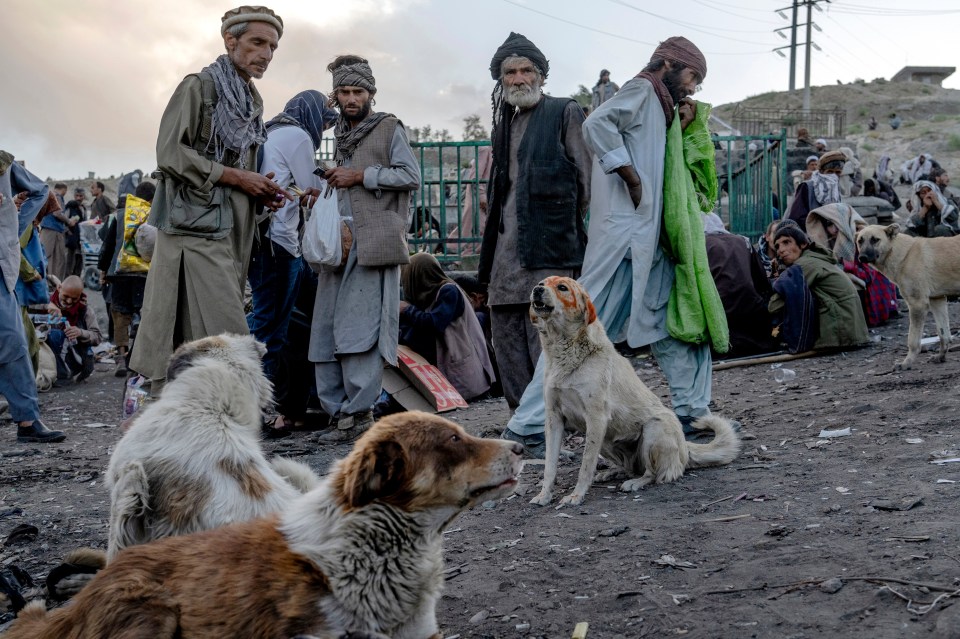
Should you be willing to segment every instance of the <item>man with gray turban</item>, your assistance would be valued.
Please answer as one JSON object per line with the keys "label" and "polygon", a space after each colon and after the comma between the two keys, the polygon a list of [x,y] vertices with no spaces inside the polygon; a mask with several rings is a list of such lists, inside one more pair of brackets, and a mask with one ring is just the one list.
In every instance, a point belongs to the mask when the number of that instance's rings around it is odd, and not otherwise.
{"label": "man with gray turban", "polygon": [[[607,332],[615,342],[626,341],[633,349],[649,345],[669,383],[673,407],[687,433],[696,418],[710,413],[712,361],[709,343],[692,344],[672,337],[667,330],[667,304],[675,278],[675,264],[660,245],[663,222],[664,182],[667,132],[678,114],[683,129],[696,118],[696,103],[688,100],[706,76],[706,59],[694,44],[683,37],[672,37],[661,43],[642,72],[622,86],[618,93],[591,113],[583,125],[584,139],[596,156],[592,185],[590,235],[580,280],[590,295]],[[530,438],[543,433],[544,417],[542,363],[507,427]]]}
{"label": "man with gray turban", "polygon": [[292,198],[271,177],[256,173],[257,150],[267,140],[262,117],[262,100],[251,79],[263,77],[283,32],[283,21],[270,9],[260,6],[240,6],[223,15],[221,27],[226,53],[200,72],[184,77],[162,115],[157,143],[158,185],[149,220],[158,230],[156,245],[145,289],[141,323],[129,366],[153,380],[163,380],[169,356],[180,343],[225,332],[243,334],[248,332],[244,311],[243,293],[254,234],[256,212],[263,206],[275,211],[284,200]]}
{"label": "man with gray turban", "polygon": [[400,290],[400,265],[410,262],[406,236],[410,192],[420,187],[419,165],[411,149],[402,123],[392,114],[372,111],[377,87],[368,61],[356,55],[341,55],[327,67],[334,77],[330,103],[341,111],[335,127],[337,166],[324,173],[329,186],[335,188],[342,225],[352,237],[345,264],[337,268],[323,268],[319,274],[308,356],[315,366],[317,392],[322,408],[332,419],[332,428],[318,437],[321,444],[351,441],[373,426],[372,408],[381,393],[383,361],[396,365],[399,330]]}
{"label": "man with gray turban", "polygon": [[[541,89],[549,72],[549,61],[531,41],[519,34],[512,32],[491,60],[490,73],[496,83],[493,93],[493,161],[489,214],[482,241],[478,276],[481,283],[488,285],[493,341],[507,405],[514,409],[532,376],[541,350],[538,334],[529,321],[529,296],[534,285],[549,275],[576,276],[582,263],[586,239],[584,215],[589,204],[590,180],[590,155],[582,136],[583,111],[573,99],[544,96]],[[504,436],[523,443],[530,454],[542,457],[542,435],[526,441],[522,433],[505,431]]]}

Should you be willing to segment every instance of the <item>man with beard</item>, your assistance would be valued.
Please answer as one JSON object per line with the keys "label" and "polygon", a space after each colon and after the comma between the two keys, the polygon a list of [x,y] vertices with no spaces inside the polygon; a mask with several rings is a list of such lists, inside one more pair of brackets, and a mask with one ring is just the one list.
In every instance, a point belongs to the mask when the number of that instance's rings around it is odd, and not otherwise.
{"label": "man with beard", "polygon": [[102,181],[95,181],[90,186],[92,195],[94,199],[91,208],[93,219],[98,219],[103,222],[113,213],[116,207],[107,197],[104,192],[106,187]]}
{"label": "man with beard", "polygon": [[336,189],[342,228],[348,229],[353,238],[343,267],[324,269],[319,273],[308,358],[315,363],[317,392],[323,410],[332,417],[331,429],[319,436],[319,443],[334,443],[351,441],[373,426],[372,408],[381,393],[384,360],[395,365],[399,332],[400,265],[410,262],[405,236],[410,193],[420,186],[419,166],[400,121],[392,114],[371,111],[377,89],[368,61],[356,55],[340,55],[326,67],[334,77],[330,105],[341,109],[335,126],[337,166],[324,173],[329,186]]}
{"label": "man with beard", "polygon": [[170,354],[180,343],[225,332],[248,334],[242,298],[253,240],[255,210],[263,206],[275,211],[285,199],[293,199],[271,177],[256,173],[257,150],[266,141],[261,98],[251,79],[263,77],[283,32],[283,22],[272,10],[261,6],[241,6],[224,14],[221,27],[226,53],[198,74],[188,75],[179,85],[162,116],[156,149],[160,177],[148,222],[159,230],[144,293],[141,323],[129,367],[154,380],[163,379]]}
{"label": "man with beard", "polygon": [[[689,99],[706,75],[706,60],[698,48],[684,37],[670,37],[658,46],[646,67],[588,117],[583,126],[584,138],[595,155],[591,208],[590,236],[580,280],[593,300],[598,315],[613,342],[626,340],[633,349],[649,345],[670,386],[673,408],[688,434],[693,430],[691,425],[696,418],[710,413],[712,361],[709,343],[695,344],[674,339],[667,331],[667,304],[675,279],[675,264],[664,251],[661,241],[664,195],[664,166],[667,132],[677,115],[684,129],[696,116],[696,104]],[[542,361],[507,429],[525,434],[530,442],[537,434],[542,442],[544,418],[543,370]]]}
{"label": "man with beard", "polygon": [[[494,55],[490,65],[491,77],[497,81],[493,93],[493,163],[488,221],[484,231],[478,277],[481,284],[488,284],[493,341],[505,398],[510,408],[515,409],[533,374],[541,349],[538,334],[529,319],[529,292],[542,279],[552,275],[576,277],[582,264],[586,240],[583,216],[590,202],[590,154],[582,136],[583,111],[573,99],[544,96],[541,89],[549,72],[549,63],[541,51],[524,36],[512,32]],[[523,430],[505,431],[504,436],[532,448],[542,444],[542,433],[528,441]]]}

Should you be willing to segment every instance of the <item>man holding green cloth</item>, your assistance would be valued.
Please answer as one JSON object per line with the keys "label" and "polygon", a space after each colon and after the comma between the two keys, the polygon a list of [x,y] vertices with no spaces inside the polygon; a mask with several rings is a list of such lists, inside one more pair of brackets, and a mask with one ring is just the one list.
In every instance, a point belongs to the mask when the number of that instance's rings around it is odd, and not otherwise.
{"label": "man holding green cloth", "polygon": [[[706,59],[693,43],[682,37],[671,37],[661,43],[642,72],[625,84],[617,94],[592,112],[583,125],[584,138],[595,154],[588,241],[580,281],[592,297],[599,316],[613,342],[625,340],[633,348],[649,345],[669,383],[673,407],[687,434],[696,435],[693,420],[710,412],[712,363],[710,343],[721,352],[728,350],[729,335],[723,310],[707,261],[700,210],[711,210],[716,194],[716,180],[706,123],[710,106],[689,100],[706,75]],[[507,428],[521,437],[529,454],[542,457],[543,412],[542,361]]]}

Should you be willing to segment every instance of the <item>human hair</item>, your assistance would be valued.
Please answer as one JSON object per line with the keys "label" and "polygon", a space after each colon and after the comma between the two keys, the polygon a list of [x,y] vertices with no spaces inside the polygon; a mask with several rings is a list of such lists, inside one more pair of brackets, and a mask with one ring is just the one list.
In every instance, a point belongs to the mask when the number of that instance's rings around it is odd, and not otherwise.
{"label": "human hair", "polygon": [[134,192],[135,196],[152,203],[156,190],[156,185],[148,181],[139,183]]}
{"label": "human hair", "polygon": [[788,237],[795,241],[798,247],[802,249],[810,245],[810,238],[797,226],[784,226],[779,227],[776,232],[774,238],[774,244],[782,237]]}
{"label": "human hair", "polygon": [[85,196],[86,191],[84,187],[76,187],[74,190],[74,195],[80,194],[84,194]]}
{"label": "human hair", "polygon": [[[665,66],[666,62],[665,58],[656,57],[652,57],[646,66],[641,70],[644,72],[654,73],[659,71]],[[674,68],[679,69],[685,68],[685,65],[675,64]]]}
{"label": "human hair", "polygon": [[99,181],[95,181],[95,184],[100,191],[105,191],[105,186],[103,182]]}
{"label": "human hair", "polygon": [[57,182],[54,186],[54,189],[66,189],[68,188],[66,184],[61,182]]}
{"label": "human hair", "polygon": [[939,166],[937,166],[930,169],[928,173],[928,178],[930,181],[934,181],[938,178],[947,173],[945,169]]}
{"label": "human hair", "polygon": [[238,39],[249,29],[249,22],[241,22],[231,26],[227,28],[226,32]]}

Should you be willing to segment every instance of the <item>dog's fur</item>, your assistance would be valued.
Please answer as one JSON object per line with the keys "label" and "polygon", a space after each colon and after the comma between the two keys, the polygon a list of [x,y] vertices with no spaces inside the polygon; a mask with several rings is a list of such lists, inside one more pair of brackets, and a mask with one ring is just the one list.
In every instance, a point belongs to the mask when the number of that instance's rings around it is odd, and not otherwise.
{"label": "dog's fur", "polygon": [[860,262],[872,265],[898,286],[909,310],[908,352],[904,360],[895,366],[895,370],[910,369],[920,354],[923,327],[928,309],[932,312],[940,342],[939,354],[932,361],[944,362],[951,337],[946,295],[960,295],[960,236],[945,238],[918,238],[901,233],[897,223],[888,226],[876,225],[867,226],[858,232],[856,240]]}
{"label": "dog's fur", "polygon": [[388,416],[373,426],[317,488],[287,504],[278,515],[181,537],[164,539],[124,550],[66,607],[47,613],[41,603],[30,603],[6,635],[6,639],[90,639],[110,636],[131,639],[217,638],[287,639],[301,633],[333,638],[347,636],[349,632],[382,633],[396,639],[440,637],[434,611],[443,585],[442,532],[457,514],[475,503],[504,496],[515,488],[522,448],[518,443],[472,437],[455,424],[437,416],[413,412]]}
{"label": "dog's fur", "polygon": [[159,399],[142,411],[129,431],[120,439],[111,457],[106,478],[111,497],[108,554],[110,560],[123,548],[169,536],[187,534],[268,515],[319,483],[319,479],[306,465],[280,458],[268,463],[260,447],[261,412],[272,400],[272,387],[262,371],[261,358],[266,348],[252,337],[223,334],[186,343],[173,354],[168,368],[166,385]]}
{"label": "dog's fur", "polygon": [[681,477],[686,468],[726,464],[734,460],[740,452],[739,438],[728,421],[716,416],[704,416],[695,423],[698,428],[714,430],[714,439],[708,444],[686,443],[678,418],[638,378],[628,360],[618,354],[597,317],[592,301],[579,283],[570,278],[549,277],[538,284],[531,293],[531,319],[539,331],[545,362],[544,390],[546,410],[546,453],[543,489],[530,503],[545,505],[551,501],[564,429],[568,427],[586,434],[585,448],[577,484],[573,492],[562,498],[561,504],[581,504],[594,478],[600,452],[618,469],[597,475],[596,481],[606,481],[624,475],[632,477],[621,485],[621,491],[635,491],[651,483],[671,482]]}

